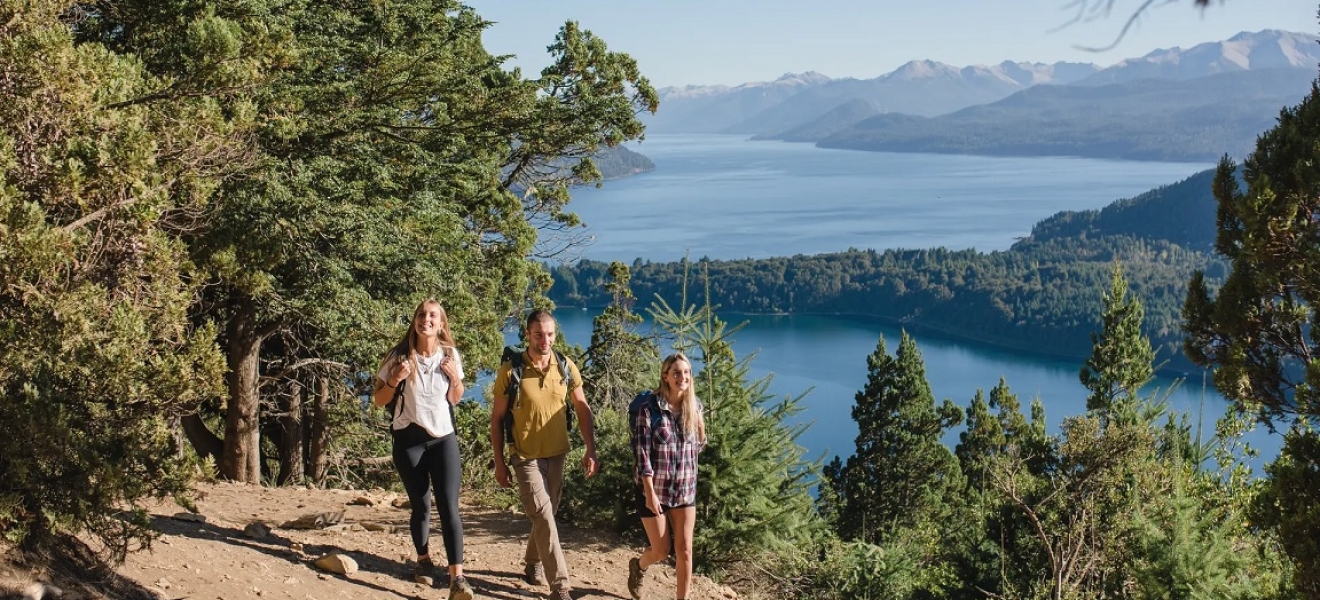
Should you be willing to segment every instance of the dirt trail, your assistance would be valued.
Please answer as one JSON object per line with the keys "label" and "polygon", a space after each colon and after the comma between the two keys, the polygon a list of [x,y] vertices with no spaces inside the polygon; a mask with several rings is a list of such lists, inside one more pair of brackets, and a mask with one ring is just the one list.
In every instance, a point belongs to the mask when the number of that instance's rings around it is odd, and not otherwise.
{"label": "dirt trail", "polygon": [[[441,575],[432,588],[413,582],[409,574],[413,555],[407,527],[409,511],[390,504],[396,495],[385,491],[313,490],[298,488],[267,488],[242,484],[221,483],[200,485],[199,520],[191,520],[173,503],[152,507],[157,528],[163,533],[151,550],[130,555],[117,572],[161,600],[228,600],[258,598],[265,600],[400,599],[447,599],[447,579]],[[529,521],[521,514],[464,506],[465,572],[479,599],[518,600],[546,597],[549,588],[523,583],[521,564]],[[629,600],[626,581],[628,559],[641,550],[622,546],[614,535],[562,526],[561,533],[573,578],[575,598]],[[666,564],[649,569],[643,600],[662,600],[674,598],[673,569]],[[54,584],[62,588],[61,600],[77,600],[112,597],[95,583],[55,579]],[[346,577],[317,570],[311,561],[331,553],[347,555],[357,564],[357,572]],[[344,512],[340,523],[319,529],[289,529],[280,526],[302,516]],[[40,576],[10,565],[0,568],[0,582],[12,595]],[[694,580],[692,599],[735,599],[733,590],[700,577]],[[437,525],[433,519],[433,557],[444,558]],[[256,521],[272,527],[268,536],[244,529]]]}

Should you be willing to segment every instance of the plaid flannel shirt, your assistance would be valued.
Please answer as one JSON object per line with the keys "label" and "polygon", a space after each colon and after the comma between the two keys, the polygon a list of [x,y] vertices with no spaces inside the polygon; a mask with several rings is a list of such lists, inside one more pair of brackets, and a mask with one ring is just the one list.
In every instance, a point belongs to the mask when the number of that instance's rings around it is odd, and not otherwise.
{"label": "plaid flannel shirt", "polygon": [[[660,503],[665,506],[689,505],[695,503],[698,462],[698,455],[704,444],[693,436],[685,435],[679,415],[669,410],[668,404],[653,395],[654,401],[646,403],[637,413],[632,428],[631,444],[635,457],[635,480],[640,484],[642,477],[651,475]],[[652,420],[652,411],[658,411],[660,415],[653,431]],[[703,410],[698,400],[697,410]]]}

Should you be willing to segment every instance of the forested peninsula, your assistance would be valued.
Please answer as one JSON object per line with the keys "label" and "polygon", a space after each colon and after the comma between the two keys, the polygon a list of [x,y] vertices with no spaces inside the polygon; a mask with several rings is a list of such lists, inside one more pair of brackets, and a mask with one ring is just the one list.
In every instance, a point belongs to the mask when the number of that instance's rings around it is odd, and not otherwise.
{"label": "forested peninsula", "polygon": [[[1191,273],[1201,269],[1212,287],[1226,274],[1226,264],[1210,252],[1215,232],[1215,200],[1210,189],[1214,172],[1209,170],[1133,198],[1117,201],[1100,210],[1060,212],[1034,225],[1031,235],[1004,251],[929,249],[854,249],[828,254],[737,260],[696,259],[690,263],[633,261],[631,291],[644,302],[658,297],[677,306],[687,280],[689,297],[709,292],[711,303],[730,313],[830,314],[895,323],[915,331],[929,331],[1004,348],[1057,356],[1086,357],[1091,349],[1090,334],[1101,329],[1097,310],[1116,263],[1121,266],[1133,293],[1145,306],[1147,333],[1165,370],[1186,371],[1194,368],[1181,351],[1180,313]],[[585,260],[552,269],[554,284],[548,295],[560,306],[604,307],[609,303],[607,263]]]}

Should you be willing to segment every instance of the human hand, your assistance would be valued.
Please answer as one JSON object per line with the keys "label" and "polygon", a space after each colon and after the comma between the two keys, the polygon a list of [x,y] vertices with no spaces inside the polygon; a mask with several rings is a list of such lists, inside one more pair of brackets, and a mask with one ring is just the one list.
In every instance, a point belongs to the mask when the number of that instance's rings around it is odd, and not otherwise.
{"label": "human hand", "polygon": [[453,381],[459,377],[458,368],[458,364],[451,355],[446,355],[441,360],[439,368],[449,381]]}
{"label": "human hand", "polygon": [[598,463],[596,454],[594,450],[586,452],[583,458],[583,465],[585,476],[589,478],[595,475],[598,469]]}
{"label": "human hand", "polygon": [[396,358],[395,364],[392,370],[389,383],[391,387],[396,387],[410,377],[412,373],[412,361],[403,357]]}
{"label": "human hand", "polygon": [[495,464],[495,476],[498,486],[502,488],[510,488],[509,473],[507,465],[497,461]]}
{"label": "human hand", "polygon": [[662,509],[657,493],[651,493],[646,495],[646,499],[645,500],[647,508],[654,514],[658,516],[662,516],[661,507]]}

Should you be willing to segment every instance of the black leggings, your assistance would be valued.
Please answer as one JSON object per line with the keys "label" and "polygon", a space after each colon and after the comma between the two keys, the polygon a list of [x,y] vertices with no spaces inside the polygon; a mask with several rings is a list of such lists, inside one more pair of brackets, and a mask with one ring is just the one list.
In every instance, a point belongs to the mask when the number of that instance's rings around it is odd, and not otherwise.
{"label": "black leggings", "polygon": [[439,499],[438,509],[448,565],[458,565],[463,563],[463,532],[459,509],[461,462],[455,433],[434,439],[426,430],[415,424],[410,424],[406,429],[393,431],[393,460],[411,503],[410,531],[418,556],[428,555],[432,484]]}

